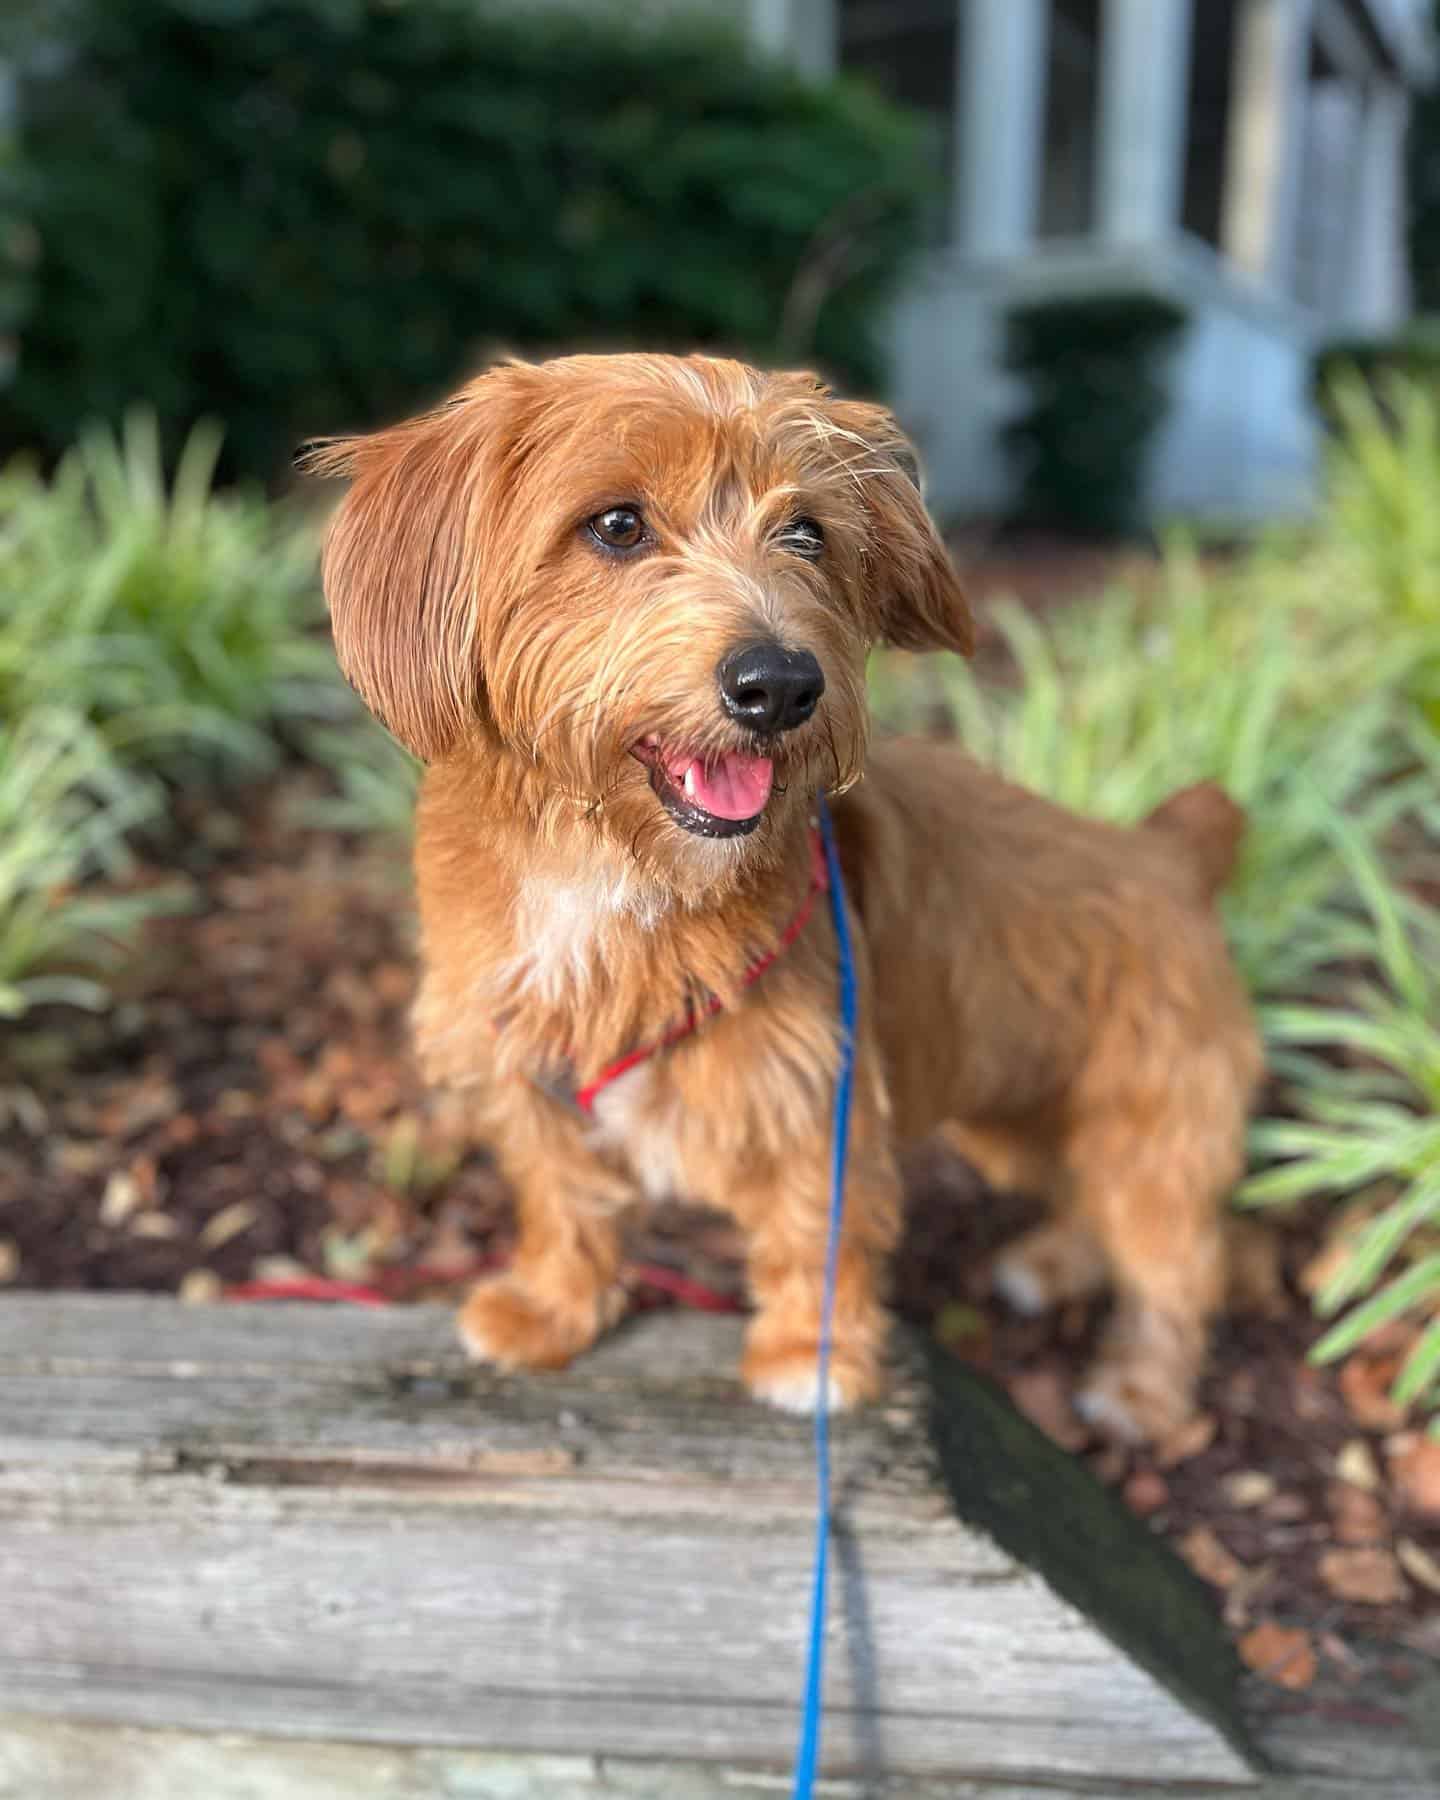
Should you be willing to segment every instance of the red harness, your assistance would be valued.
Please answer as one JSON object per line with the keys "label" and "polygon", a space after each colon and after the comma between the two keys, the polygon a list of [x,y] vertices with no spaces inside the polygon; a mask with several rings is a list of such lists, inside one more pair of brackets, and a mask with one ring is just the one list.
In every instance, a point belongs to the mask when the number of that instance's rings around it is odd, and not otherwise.
{"label": "red harness", "polygon": [[[530,1078],[536,1086],[552,1097],[575,1108],[587,1118],[592,1116],[595,1102],[603,1090],[631,1070],[696,1033],[707,1020],[723,1010],[723,1001],[713,993],[702,1005],[689,1004],[685,1016],[653,1043],[638,1045],[607,1066],[583,1088],[575,1085],[572,1072],[566,1067]],[[799,908],[783,930],[776,945],[749,964],[741,977],[741,988],[747,988],[757,982],[797,939],[812,917],[817,896],[829,890],[829,877],[820,830],[812,826],[810,834],[811,856],[810,886]]]}

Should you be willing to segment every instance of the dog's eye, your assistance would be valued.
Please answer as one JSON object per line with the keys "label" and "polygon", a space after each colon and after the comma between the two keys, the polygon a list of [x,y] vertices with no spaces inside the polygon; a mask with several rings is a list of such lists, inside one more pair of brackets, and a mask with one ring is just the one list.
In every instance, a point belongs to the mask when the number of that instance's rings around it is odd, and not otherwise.
{"label": "dog's eye", "polygon": [[614,506],[594,515],[587,522],[589,531],[597,541],[608,549],[631,550],[640,546],[646,539],[646,529],[643,517],[636,509],[625,506]]}
{"label": "dog's eye", "polygon": [[780,532],[778,541],[787,549],[812,561],[818,559],[823,549],[825,540],[822,527],[814,518],[801,516],[790,521]]}

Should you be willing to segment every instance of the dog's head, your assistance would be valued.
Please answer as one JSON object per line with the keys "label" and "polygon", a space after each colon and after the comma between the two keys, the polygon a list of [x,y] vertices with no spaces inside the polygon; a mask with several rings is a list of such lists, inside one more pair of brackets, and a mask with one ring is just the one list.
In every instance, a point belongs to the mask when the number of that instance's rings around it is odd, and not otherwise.
{"label": "dog's head", "polygon": [[340,662],[353,685],[394,734],[426,761],[473,753],[519,759],[558,803],[577,803],[605,831],[673,872],[730,859],[777,837],[787,812],[858,777],[867,733],[863,669],[873,642],[968,651],[971,625],[959,584],[919,494],[912,450],[885,409],[837,400],[809,374],[770,375],[718,358],[623,355],[496,366],[432,414],[318,451],[311,466],[352,478],[327,540],[323,571]]}

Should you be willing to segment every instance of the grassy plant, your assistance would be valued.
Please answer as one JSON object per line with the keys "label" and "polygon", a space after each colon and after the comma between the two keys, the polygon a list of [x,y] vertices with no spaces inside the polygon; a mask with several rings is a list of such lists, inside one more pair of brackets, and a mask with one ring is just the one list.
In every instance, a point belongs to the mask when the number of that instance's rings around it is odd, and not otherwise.
{"label": "grassy plant", "polygon": [[153,812],[156,790],[118,768],[93,730],[72,714],[46,709],[0,729],[0,1019],[17,1019],[38,1003],[58,1002],[95,1008],[108,1001],[103,975],[143,917],[163,902],[158,895],[87,892],[80,884],[95,873],[120,874],[126,865],[125,835]]}
{"label": "grassy plant", "polygon": [[339,788],[338,796],[311,804],[307,813],[318,825],[366,834],[387,833],[409,836],[421,765],[379,725],[362,716],[349,725],[331,727],[308,733],[303,743],[307,755],[330,770]]}
{"label": "grassy plant", "polygon": [[1395,1195],[1351,1235],[1343,1258],[1316,1298],[1324,1317],[1351,1307],[1314,1348],[1316,1360],[1332,1360],[1351,1352],[1375,1327],[1418,1308],[1435,1315],[1406,1360],[1394,1388],[1397,1401],[1440,1399],[1440,919],[1404,902],[1359,834],[1337,817],[1331,828],[1364,902],[1377,977],[1351,986],[1344,1003],[1271,1007],[1266,1026],[1274,1044],[1299,1048],[1305,1058],[1303,1079],[1293,1085],[1294,1118],[1262,1121],[1254,1133],[1257,1152],[1277,1162],[1250,1180],[1242,1196],[1254,1205],[1284,1203],[1324,1195],[1344,1195],[1380,1179],[1390,1183]]}
{"label": "grassy plant", "polygon": [[1409,636],[1414,652],[1411,686],[1435,726],[1440,727],[1440,510],[1434,499],[1440,491],[1440,394],[1432,383],[1391,381],[1377,395],[1355,376],[1336,383],[1333,400],[1344,431],[1332,451],[1322,541],[1326,555],[1321,569],[1330,577],[1326,602],[1366,613],[1392,639]]}
{"label": "grassy plant", "polygon": [[275,759],[275,730],[293,721],[328,716],[347,706],[327,643],[305,629],[319,618],[314,535],[307,523],[255,496],[216,493],[211,486],[219,433],[199,426],[186,443],[172,482],[166,482],[154,421],[136,415],[120,439],[97,429],[64,458],[50,482],[19,466],[0,476],[0,716],[18,719],[56,694],[94,725],[121,759],[176,773],[199,765],[224,772],[268,767]]}

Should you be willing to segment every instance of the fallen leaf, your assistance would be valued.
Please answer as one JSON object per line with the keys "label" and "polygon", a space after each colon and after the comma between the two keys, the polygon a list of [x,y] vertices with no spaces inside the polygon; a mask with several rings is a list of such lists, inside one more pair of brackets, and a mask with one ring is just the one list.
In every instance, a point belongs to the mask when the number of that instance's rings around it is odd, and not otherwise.
{"label": "fallen leaf", "polygon": [[943,1305],[936,1317],[933,1329],[936,1339],[947,1348],[954,1349],[985,1337],[987,1329],[986,1319],[980,1310],[962,1301],[952,1300]]}
{"label": "fallen leaf", "polygon": [[1089,1432],[1072,1410],[1064,1382],[1058,1372],[1052,1368],[1038,1368],[1024,1371],[1008,1380],[1007,1387],[1011,1400],[1027,1418],[1062,1448],[1073,1450],[1081,1448],[1089,1439]]}
{"label": "fallen leaf", "polygon": [[1373,1451],[1363,1439],[1352,1439],[1346,1443],[1336,1457],[1335,1471],[1342,1481],[1368,1492],[1376,1491],[1380,1484],[1380,1472]]}
{"label": "fallen leaf", "polygon": [[1409,1511],[1427,1517],[1440,1517],[1440,1440],[1422,1435],[1389,1460],[1389,1471],[1401,1501]]}
{"label": "fallen leaf", "polygon": [[1348,1549],[1332,1549],[1320,1555],[1318,1567],[1321,1580],[1338,1598],[1355,1603],[1378,1606],[1398,1603],[1407,1598],[1407,1590],[1394,1555],[1379,1546]]}
{"label": "fallen leaf", "polygon": [[178,1291],[178,1298],[185,1304],[206,1304],[218,1300],[222,1291],[222,1284],[219,1277],[212,1269],[198,1267],[187,1272],[181,1280]]}
{"label": "fallen leaf", "polygon": [[1132,1474],[1125,1484],[1122,1497],[1131,1511],[1142,1517],[1148,1517],[1166,1505],[1170,1497],[1168,1485],[1160,1474],[1154,1470],[1142,1469]]}
{"label": "fallen leaf", "polygon": [[1390,1391],[1404,1359],[1397,1354],[1376,1357],[1355,1353],[1340,1368],[1338,1386],[1351,1415],[1365,1430],[1391,1431],[1404,1424],[1407,1412],[1390,1398]]}
{"label": "fallen leaf", "polygon": [[1191,1529],[1179,1543],[1178,1548],[1183,1558],[1202,1579],[1223,1590],[1232,1587],[1244,1573],[1244,1566],[1226,1547],[1209,1526],[1200,1525]]}
{"label": "fallen leaf", "polygon": [[1224,1621],[1229,1629],[1237,1633],[1250,1625],[1255,1603],[1274,1580],[1275,1569],[1273,1564],[1268,1563],[1249,1569],[1226,1591],[1223,1610]]}
{"label": "fallen leaf", "polygon": [[207,1220],[198,1235],[198,1244],[207,1249],[219,1248],[248,1230],[257,1222],[258,1214],[253,1206],[243,1201],[235,1201],[221,1208]]}
{"label": "fallen leaf", "polygon": [[1345,1482],[1334,1482],[1327,1488],[1327,1507],[1333,1521],[1335,1537],[1340,1543],[1350,1545],[1375,1543],[1386,1535],[1385,1514],[1380,1502],[1373,1494]]}
{"label": "fallen leaf", "polygon": [[1311,1686],[1317,1671],[1317,1659],[1308,1634],[1299,1628],[1288,1628],[1267,1620],[1245,1633],[1238,1641],[1239,1653],[1248,1667],[1274,1684],[1290,1690],[1302,1690]]}
{"label": "fallen leaf", "polygon": [[1240,1509],[1249,1509],[1261,1506],[1273,1498],[1277,1490],[1277,1485],[1273,1477],[1261,1471],[1245,1470],[1226,1476],[1220,1485],[1227,1501],[1233,1506]]}
{"label": "fallen leaf", "polygon": [[252,1279],[261,1282],[279,1282],[308,1279],[314,1273],[296,1258],[282,1254],[271,1254],[257,1258],[252,1267]]}
{"label": "fallen leaf", "polygon": [[1159,1469],[1168,1470],[1203,1453],[1215,1439],[1219,1423],[1213,1413],[1199,1413],[1156,1447],[1155,1460]]}
{"label": "fallen leaf", "polygon": [[0,1285],[9,1285],[17,1279],[21,1264],[20,1252],[14,1241],[4,1237],[0,1242]]}
{"label": "fallen leaf", "polygon": [[155,1240],[170,1240],[180,1235],[180,1225],[172,1216],[162,1211],[150,1210],[137,1215],[130,1221],[128,1229],[132,1236]]}
{"label": "fallen leaf", "polygon": [[116,1170],[108,1179],[99,1205],[99,1221],[106,1226],[114,1229],[124,1224],[142,1205],[143,1199],[139,1185],[129,1172]]}
{"label": "fallen leaf", "polygon": [[1422,1586],[1433,1593],[1440,1594],[1440,1561],[1411,1539],[1401,1538],[1396,1542],[1396,1557],[1403,1569]]}

